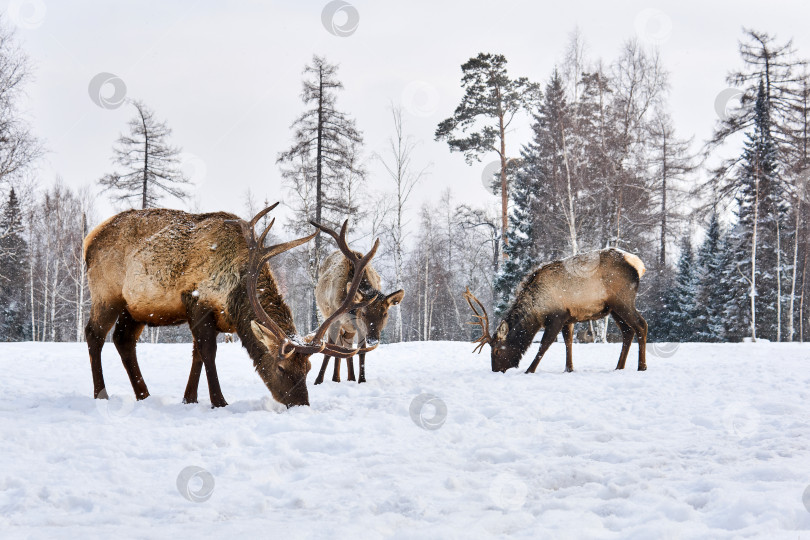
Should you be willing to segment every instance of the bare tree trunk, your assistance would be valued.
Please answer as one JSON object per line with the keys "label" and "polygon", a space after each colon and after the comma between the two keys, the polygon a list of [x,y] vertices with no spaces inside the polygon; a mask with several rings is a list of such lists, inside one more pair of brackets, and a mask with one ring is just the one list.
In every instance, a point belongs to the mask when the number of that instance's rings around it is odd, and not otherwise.
{"label": "bare tree trunk", "polygon": [[794,235],[793,266],[791,280],[791,289],[789,305],[789,318],[788,341],[793,342],[795,333],[795,323],[794,325],[795,313],[794,308],[795,302],[798,265],[798,250],[800,229],[801,203],[800,197],[797,203]]}
{"label": "bare tree trunk", "polygon": [[144,116],[144,113],[139,106],[138,111],[140,115],[144,131],[144,166],[142,184],[142,209],[146,209],[148,204],[147,189],[148,191],[148,178],[149,164],[148,160],[149,154],[149,129],[147,129],[146,120]]}
{"label": "bare tree trunk", "polygon": [[751,264],[750,293],[751,327],[751,336],[752,342],[756,342],[756,265],[757,243],[759,199],[759,181],[758,172],[755,171],[755,191],[753,225],[751,251]]}
{"label": "bare tree trunk", "polygon": [[[46,254],[44,259],[45,265],[45,269],[43,299],[42,315],[41,336],[41,341],[46,341],[48,325],[48,312],[49,294],[48,287],[50,282],[49,277],[50,262]],[[49,248],[47,252],[51,252]],[[50,245],[50,239],[48,243]]]}
{"label": "bare tree trunk", "polygon": [[[500,153],[501,169],[500,173],[501,191],[501,209],[502,231],[501,237],[504,245],[508,244],[507,234],[508,226],[508,193],[507,170],[507,164],[505,140],[505,135],[504,112],[501,105],[501,98],[500,87],[496,87],[496,91],[498,102],[499,135],[500,139]],[[506,259],[507,255],[504,249],[501,256]]]}
{"label": "bare tree trunk", "polygon": [[667,218],[667,150],[666,129],[662,129],[663,142],[662,159],[662,192],[661,190],[662,202],[661,229],[660,234],[659,261],[660,268],[664,270],[666,263],[666,240]]}
{"label": "bare tree trunk", "polygon": [[[85,283],[86,269],[82,254],[80,252],[79,259],[79,273],[76,316],[76,338],[77,342],[82,341],[83,336]],[[86,213],[82,212],[82,222],[81,237],[83,241],[87,233],[87,222]]]}
{"label": "bare tree trunk", "polygon": [[[323,100],[324,96],[323,75],[323,67],[319,68],[319,87],[317,117],[316,178],[316,223],[322,223],[322,175],[323,169],[322,165],[323,155]],[[317,284],[319,277],[319,271],[321,247],[321,237],[320,230],[318,230],[315,239],[314,270],[314,282]],[[315,296],[313,292],[311,306],[311,324],[314,329],[318,327],[317,306]]]}
{"label": "bare tree trunk", "polygon": [[804,303],[806,287],[806,280],[807,258],[807,249],[805,249],[803,266],[802,281],[802,292],[800,297],[799,320],[799,332],[800,342],[803,343],[804,312]]}
{"label": "bare tree trunk", "polygon": [[50,309],[50,333],[51,341],[56,341],[56,323],[55,319],[56,311],[56,305],[58,286],[58,280],[60,272],[58,261],[55,261],[55,266],[53,276],[53,282],[51,294]]}
{"label": "bare tree trunk", "polygon": [[429,257],[427,252],[425,253],[424,282],[425,289],[424,294],[424,310],[423,321],[424,325],[423,330],[423,339],[428,342],[430,338],[429,329],[429,303],[428,299],[429,289]]}
{"label": "bare tree trunk", "polygon": [[563,127],[562,137],[564,162],[566,171],[567,187],[568,211],[565,215],[569,230],[569,234],[572,252],[572,256],[578,254],[578,246],[576,226],[576,218],[574,206],[572,182],[571,177],[565,132]]}
{"label": "bare tree trunk", "polygon": [[776,226],[776,247],[777,261],[776,266],[777,288],[777,339],[776,337],[777,342],[781,342],[781,329],[782,325],[781,307],[782,296],[781,287],[781,226],[777,217]]}
{"label": "bare tree trunk", "polygon": [[31,333],[32,339],[35,343],[37,340],[37,333],[35,301],[34,284],[34,266],[33,245],[31,243],[32,249],[29,255],[29,282],[30,292],[31,314]]}

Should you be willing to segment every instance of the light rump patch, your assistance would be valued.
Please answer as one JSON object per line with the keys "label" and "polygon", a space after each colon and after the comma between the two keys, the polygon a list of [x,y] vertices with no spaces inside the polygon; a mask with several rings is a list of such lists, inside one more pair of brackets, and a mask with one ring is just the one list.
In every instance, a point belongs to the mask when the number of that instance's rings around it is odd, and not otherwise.
{"label": "light rump patch", "polygon": [[613,248],[622,254],[627,262],[637,270],[640,279],[644,275],[646,271],[646,267],[641,259],[636,255],[617,248]]}

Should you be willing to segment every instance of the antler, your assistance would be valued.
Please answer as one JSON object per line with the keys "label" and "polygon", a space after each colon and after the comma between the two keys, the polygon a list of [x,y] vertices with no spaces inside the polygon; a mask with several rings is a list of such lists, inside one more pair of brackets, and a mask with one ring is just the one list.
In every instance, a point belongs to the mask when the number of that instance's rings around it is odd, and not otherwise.
{"label": "antler", "polygon": [[343,303],[323,323],[316,331],[312,340],[313,347],[320,347],[319,352],[338,357],[349,357],[375,349],[377,345],[370,347],[354,349],[349,349],[329,343],[323,343],[323,337],[331,325],[338,317],[347,312],[365,307],[371,303],[373,299],[362,302],[355,302],[354,298],[360,286],[366,268],[378,249],[380,241],[376,239],[370,251],[365,256],[360,256],[349,248],[346,238],[348,223],[347,219],[343,224],[339,235],[333,230],[313,221],[309,222],[314,226],[332,237],[340,249],[353,266],[354,270],[353,278]]}
{"label": "antler", "polygon": [[257,288],[260,271],[263,265],[272,257],[309,241],[314,238],[317,232],[311,235],[284,243],[266,247],[264,245],[265,238],[274,224],[274,218],[257,239],[254,228],[258,221],[276,207],[280,203],[275,203],[255,215],[250,222],[238,221],[248,246],[249,254],[247,277],[247,289],[250,304],[258,321],[275,335],[281,343],[280,356],[289,357],[294,353],[298,346],[292,342],[285,332],[266,312],[259,301]]}
{"label": "antler", "polygon": [[[463,296],[470,306],[477,321],[469,322],[466,324],[479,325],[482,329],[482,335],[472,343],[479,343],[472,351],[480,353],[483,349],[484,345],[488,344],[492,342],[492,338],[489,333],[489,321],[487,312],[483,305],[472,293],[468,286]],[[481,309],[483,313],[483,315],[476,309],[472,302],[475,301]]]}

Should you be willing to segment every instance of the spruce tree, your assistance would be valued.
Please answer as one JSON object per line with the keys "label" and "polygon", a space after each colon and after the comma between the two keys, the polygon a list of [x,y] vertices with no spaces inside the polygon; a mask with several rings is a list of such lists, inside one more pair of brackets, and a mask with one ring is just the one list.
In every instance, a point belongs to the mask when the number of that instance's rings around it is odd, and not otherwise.
{"label": "spruce tree", "polygon": [[689,237],[684,237],[681,244],[681,253],[679,258],[677,274],[674,288],[668,296],[668,306],[671,326],[670,339],[677,342],[694,341],[696,337],[696,320],[697,308],[696,303],[697,275],[693,250]]}
{"label": "spruce tree", "polygon": [[535,235],[533,223],[532,209],[535,196],[532,177],[522,170],[517,173],[513,183],[512,191],[514,199],[514,203],[510,213],[510,222],[507,234],[508,238],[503,247],[506,256],[495,278],[494,288],[495,297],[494,302],[497,316],[502,316],[506,311],[514,298],[515,293],[518,286],[525,276],[529,274],[538,262],[534,255]]}
{"label": "spruce tree", "polygon": [[695,322],[695,340],[705,342],[716,342],[723,341],[725,334],[725,306],[728,299],[728,288],[726,284],[727,246],[720,221],[717,213],[713,212],[710,219],[705,238],[698,251],[697,258],[697,288]]}
{"label": "spruce tree", "polygon": [[760,82],[755,109],[755,119],[753,130],[747,134],[739,173],[737,177],[737,208],[738,224],[732,231],[732,264],[738,271],[731,274],[735,282],[735,289],[747,289],[747,295],[733,299],[735,305],[730,310],[736,335],[743,332],[743,326],[748,326],[748,331],[742,334],[755,338],[760,336],[774,341],[778,335],[777,300],[779,296],[777,272],[782,272],[779,262],[787,260],[780,228],[787,219],[787,212],[785,187],[779,173],[776,156],[776,146],[771,133],[770,104],[766,92],[764,82]]}
{"label": "spruce tree", "polygon": [[23,237],[24,232],[20,204],[14,189],[12,187],[0,220],[0,340],[7,341],[20,341],[26,339],[27,335],[25,293],[26,289],[27,245]]}

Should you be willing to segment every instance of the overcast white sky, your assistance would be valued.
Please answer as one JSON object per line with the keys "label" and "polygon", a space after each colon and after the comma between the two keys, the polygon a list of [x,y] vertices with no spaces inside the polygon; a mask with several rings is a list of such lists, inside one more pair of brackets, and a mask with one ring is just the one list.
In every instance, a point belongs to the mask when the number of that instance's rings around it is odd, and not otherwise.
{"label": "overcast white sky", "polygon": [[[196,181],[194,208],[243,212],[246,188],[271,201],[289,199],[281,184],[275,157],[290,144],[290,124],[300,111],[301,70],[315,53],[341,65],[339,75],[345,86],[338,105],[355,117],[365,137],[367,155],[383,151],[391,130],[389,102],[403,105],[406,130],[420,141],[416,164],[433,163],[430,174],[413,197],[412,212],[424,201],[436,200],[442,189],[451,186],[458,201],[497,206],[498,198],[484,190],[480,174],[493,155],[472,168],[432,137],[437,123],[452,113],[460,97],[460,64],[481,51],[505,54],[511,72],[544,83],[562,54],[569,33],[578,25],[588,44],[591,57],[612,61],[624,41],[636,34],[659,43],[665,65],[671,72],[670,107],[680,134],[705,141],[714,125],[714,97],[728,85],[723,81],[728,70],[739,65],[737,43],[744,25],[775,34],[781,41],[792,37],[800,52],[810,57],[810,3],[800,1],[558,2],[462,1],[458,2],[350,0],[360,18],[356,30],[346,38],[330,34],[321,21],[326,0],[274,2],[260,1],[94,1],[19,0],[3,3],[2,12],[19,24],[18,35],[36,70],[28,107],[36,131],[50,149],[39,175],[48,184],[59,174],[71,186],[91,184],[110,170],[111,147],[133,112],[130,106],[104,110],[89,99],[88,84],[100,71],[114,74],[126,83],[127,97],[142,99],[174,129],[173,142],[183,148]],[[369,183],[373,189],[390,189],[390,182],[381,167],[371,161]],[[529,134],[524,126],[511,135],[510,152],[515,155]],[[114,212],[105,195],[99,196],[101,218]],[[346,23],[347,12],[336,14],[337,25]],[[166,199],[167,206],[182,207],[176,200]]]}

